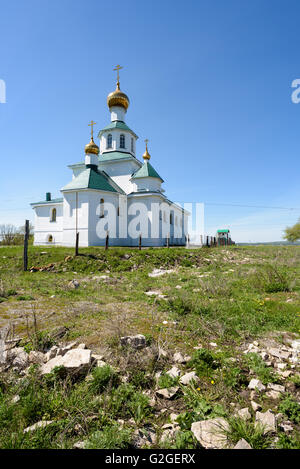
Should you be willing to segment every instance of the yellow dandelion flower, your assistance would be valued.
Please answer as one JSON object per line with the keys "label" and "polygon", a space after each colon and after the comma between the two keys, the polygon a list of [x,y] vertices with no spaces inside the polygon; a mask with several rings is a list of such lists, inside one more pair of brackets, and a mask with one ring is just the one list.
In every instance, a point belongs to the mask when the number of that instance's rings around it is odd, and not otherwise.
{"label": "yellow dandelion flower", "polygon": [[211,380],[211,384],[214,384],[215,383],[214,380]]}

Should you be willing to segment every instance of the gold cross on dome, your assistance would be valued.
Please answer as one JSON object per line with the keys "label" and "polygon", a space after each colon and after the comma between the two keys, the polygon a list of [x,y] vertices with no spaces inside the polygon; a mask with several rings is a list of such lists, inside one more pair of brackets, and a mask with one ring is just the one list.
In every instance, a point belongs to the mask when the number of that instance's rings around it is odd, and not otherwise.
{"label": "gold cross on dome", "polygon": [[113,70],[113,71],[117,71],[117,82],[119,82],[119,70],[123,68],[123,66],[117,65]]}
{"label": "gold cross on dome", "polygon": [[91,121],[88,125],[89,126],[91,126],[91,136],[93,139],[93,125],[94,125],[97,123],[92,120]]}
{"label": "gold cross on dome", "polygon": [[148,139],[145,139],[146,147],[147,149],[147,145],[149,141]]}

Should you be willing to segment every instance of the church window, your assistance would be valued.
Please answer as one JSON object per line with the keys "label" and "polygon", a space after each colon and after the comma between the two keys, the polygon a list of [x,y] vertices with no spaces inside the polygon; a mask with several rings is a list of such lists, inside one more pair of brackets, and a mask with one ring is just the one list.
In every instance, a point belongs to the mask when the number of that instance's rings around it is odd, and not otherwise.
{"label": "church window", "polygon": [[171,212],[170,214],[170,223],[172,226],[173,222],[173,216]]}
{"label": "church window", "polygon": [[49,221],[53,222],[56,222],[56,208],[53,208],[51,214],[51,220]]}
{"label": "church window", "polygon": [[131,151],[133,154],[134,150],[134,140],[135,139],[131,138]]}
{"label": "church window", "polygon": [[118,205],[117,212],[117,216],[120,216],[120,209]]}
{"label": "church window", "polygon": [[98,217],[103,218],[104,218],[104,200],[102,197],[100,200],[100,216]]}
{"label": "church window", "polygon": [[112,148],[112,136],[110,133],[107,138],[107,149],[110,148]]}
{"label": "church window", "polygon": [[120,148],[126,149],[125,148],[125,135],[121,134],[120,137]]}
{"label": "church window", "polygon": [[162,220],[162,212],[160,209],[159,214],[159,220]]}

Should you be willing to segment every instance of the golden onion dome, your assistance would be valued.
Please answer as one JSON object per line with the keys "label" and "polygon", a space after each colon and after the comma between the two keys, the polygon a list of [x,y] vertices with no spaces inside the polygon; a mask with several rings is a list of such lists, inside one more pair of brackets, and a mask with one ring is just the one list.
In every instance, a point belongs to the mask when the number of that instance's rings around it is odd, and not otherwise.
{"label": "golden onion dome", "polygon": [[142,157],[143,157],[144,160],[150,160],[151,157],[148,151],[147,142],[148,144],[148,139],[145,140],[146,145],[146,149]]}
{"label": "golden onion dome", "polygon": [[109,109],[113,106],[121,106],[127,110],[129,106],[129,99],[127,95],[120,90],[120,84],[118,80],[116,90],[110,93],[107,98],[107,102]]}
{"label": "golden onion dome", "polygon": [[85,153],[88,154],[94,154],[98,155],[99,153],[99,148],[95,143],[93,139],[93,137],[91,137],[91,139],[89,143],[85,146]]}

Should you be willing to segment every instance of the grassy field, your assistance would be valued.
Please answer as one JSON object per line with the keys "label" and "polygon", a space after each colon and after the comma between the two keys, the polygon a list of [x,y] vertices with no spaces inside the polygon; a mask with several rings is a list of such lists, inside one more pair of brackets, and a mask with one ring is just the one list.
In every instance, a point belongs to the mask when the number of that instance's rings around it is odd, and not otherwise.
{"label": "grassy field", "polygon": [[[68,330],[65,341],[78,340],[96,352],[102,354],[110,365],[106,370],[95,369],[92,373],[91,381],[83,380],[75,384],[58,378],[55,374],[47,380],[41,380],[35,368],[21,385],[15,378],[0,378],[0,448],[71,447],[79,439],[88,441],[89,447],[117,448],[129,446],[133,428],[129,422],[132,418],[137,426],[154,425],[159,439],[160,429],[168,420],[171,411],[180,414],[181,432],[175,443],[156,443],[161,447],[198,447],[189,430],[194,417],[230,416],[231,404],[246,405],[250,400],[243,395],[250,369],[267,381],[281,382],[257,357],[247,357],[240,352],[244,346],[254,340],[277,340],[280,344],[287,333],[291,337],[299,337],[300,325],[300,246],[281,246],[239,247],[234,246],[227,248],[186,249],[182,248],[146,249],[112,248],[107,251],[101,248],[80,249],[80,256],[74,257],[74,249],[51,247],[30,247],[29,260],[30,272],[22,273],[22,247],[0,247],[0,327],[10,322],[16,335],[21,337],[29,351],[33,336],[41,348],[46,340],[51,341],[51,331],[64,325]],[[155,372],[170,369],[169,359],[120,349],[120,337],[139,333],[145,335],[150,347],[162,348],[170,354],[180,351],[193,357],[191,363],[201,379],[200,389],[191,387],[176,399],[166,404],[149,405],[149,395],[155,386]],[[241,435],[246,435],[254,447],[263,448],[275,445],[252,425],[232,423],[230,438],[234,441]],[[23,428],[42,419],[55,421],[48,429],[24,436]],[[298,447],[297,438],[280,435],[277,447]],[[169,272],[157,277],[149,276],[154,269],[163,269]],[[160,385],[167,387],[173,384],[163,372]],[[16,393],[22,397],[18,404],[9,404]],[[118,429],[118,419],[123,419],[125,423],[122,430]],[[208,356],[203,353],[194,349],[201,344]],[[120,370],[126,374],[126,383],[120,379]],[[267,400],[261,404],[266,409],[270,405]],[[74,289],[74,279],[79,283]],[[288,394],[283,399],[292,399]]]}

